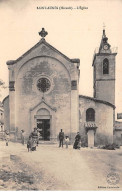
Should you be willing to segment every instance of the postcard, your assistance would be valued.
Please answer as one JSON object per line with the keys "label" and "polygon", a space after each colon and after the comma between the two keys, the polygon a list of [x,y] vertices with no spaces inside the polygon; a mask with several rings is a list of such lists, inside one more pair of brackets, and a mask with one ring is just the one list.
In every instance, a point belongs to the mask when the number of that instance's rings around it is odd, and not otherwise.
{"label": "postcard", "polygon": [[118,0],[114,1],[106,0],[101,1],[97,0],[70,0],[64,1],[52,0],[48,1],[42,0],[0,0],[0,108],[0,190],[3,191],[122,191],[122,167],[121,163],[122,157],[122,78],[122,59],[121,55],[122,49],[122,25],[121,21],[122,15],[122,2]]}

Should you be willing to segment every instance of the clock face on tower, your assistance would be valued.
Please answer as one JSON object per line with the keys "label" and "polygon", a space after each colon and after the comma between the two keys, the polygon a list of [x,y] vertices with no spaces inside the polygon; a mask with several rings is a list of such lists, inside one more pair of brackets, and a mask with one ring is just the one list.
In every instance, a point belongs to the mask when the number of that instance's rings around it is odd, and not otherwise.
{"label": "clock face on tower", "polygon": [[109,48],[110,47],[106,44],[103,46],[104,50],[108,50]]}

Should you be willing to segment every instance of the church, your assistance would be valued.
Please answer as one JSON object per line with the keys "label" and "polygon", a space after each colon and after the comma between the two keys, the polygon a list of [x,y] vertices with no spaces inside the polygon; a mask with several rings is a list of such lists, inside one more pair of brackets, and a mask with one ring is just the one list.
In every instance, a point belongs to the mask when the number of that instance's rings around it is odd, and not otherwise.
{"label": "church", "polygon": [[23,130],[26,139],[36,126],[40,131],[40,141],[46,141],[55,142],[58,140],[58,136],[60,129],[63,129],[64,133],[69,136],[71,142],[73,142],[77,132],[80,132],[82,144],[91,147],[113,143],[113,138],[115,118],[115,60],[117,53],[112,51],[112,50],[104,29],[99,49],[94,55],[92,64],[93,68],[93,84],[94,92],[93,97],[84,96],[79,94],[80,64],[80,58],[71,59],[66,56],[47,42],[44,37],[48,34],[43,27],[39,34],[41,36],[41,40],[29,50],[17,59],[8,61],[7,62],[9,73],[9,95],[3,100],[4,108],[4,128],[9,131],[11,140],[15,141],[19,141],[21,130]]}

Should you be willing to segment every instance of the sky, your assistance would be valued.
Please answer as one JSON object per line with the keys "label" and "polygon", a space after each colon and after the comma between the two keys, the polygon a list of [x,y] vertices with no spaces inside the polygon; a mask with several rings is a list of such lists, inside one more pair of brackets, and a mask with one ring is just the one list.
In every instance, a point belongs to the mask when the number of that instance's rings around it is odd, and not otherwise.
{"label": "sky", "polygon": [[[118,47],[118,53],[116,57],[116,112],[122,112],[122,54],[122,40],[121,36],[122,32],[122,24],[121,20],[122,16],[122,0],[85,0],[65,1],[61,0],[56,1],[54,0],[50,1],[36,0],[0,0],[0,80],[4,81],[7,87],[9,78],[7,64],[6,66],[6,61],[11,60],[15,60],[36,44],[40,39],[38,33],[43,26],[48,33],[48,35],[45,40],[64,54],[70,58],[80,58],[80,76],[79,93],[83,95],[93,96],[93,69],[92,64],[93,56],[95,49],[99,47],[102,35],[103,25],[105,25],[106,34],[108,38],[108,41],[112,48],[114,47]],[[0,88],[0,100],[3,100],[4,97],[8,95],[8,88]],[[41,9],[37,9],[37,7],[47,7],[49,6],[58,7],[58,9]],[[79,8],[88,7],[88,9],[59,9],[61,7],[68,7]]]}

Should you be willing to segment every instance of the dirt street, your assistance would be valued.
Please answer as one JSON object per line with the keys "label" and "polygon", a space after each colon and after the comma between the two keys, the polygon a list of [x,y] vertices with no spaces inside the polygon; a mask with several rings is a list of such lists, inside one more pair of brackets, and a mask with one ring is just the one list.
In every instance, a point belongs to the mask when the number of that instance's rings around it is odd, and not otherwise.
{"label": "dirt street", "polygon": [[[0,141],[0,190],[122,190],[122,167],[121,163],[122,157],[122,149],[117,150],[113,151],[96,149],[85,148],[81,148],[81,150],[73,150],[71,145],[68,149],[64,148],[58,148],[58,144],[50,145],[46,145],[40,144],[36,151],[27,153],[26,145],[22,145],[18,143],[9,142],[9,147],[5,146],[5,142]],[[115,177],[114,184],[110,181],[111,175],[110,173],[114,173]]]}

